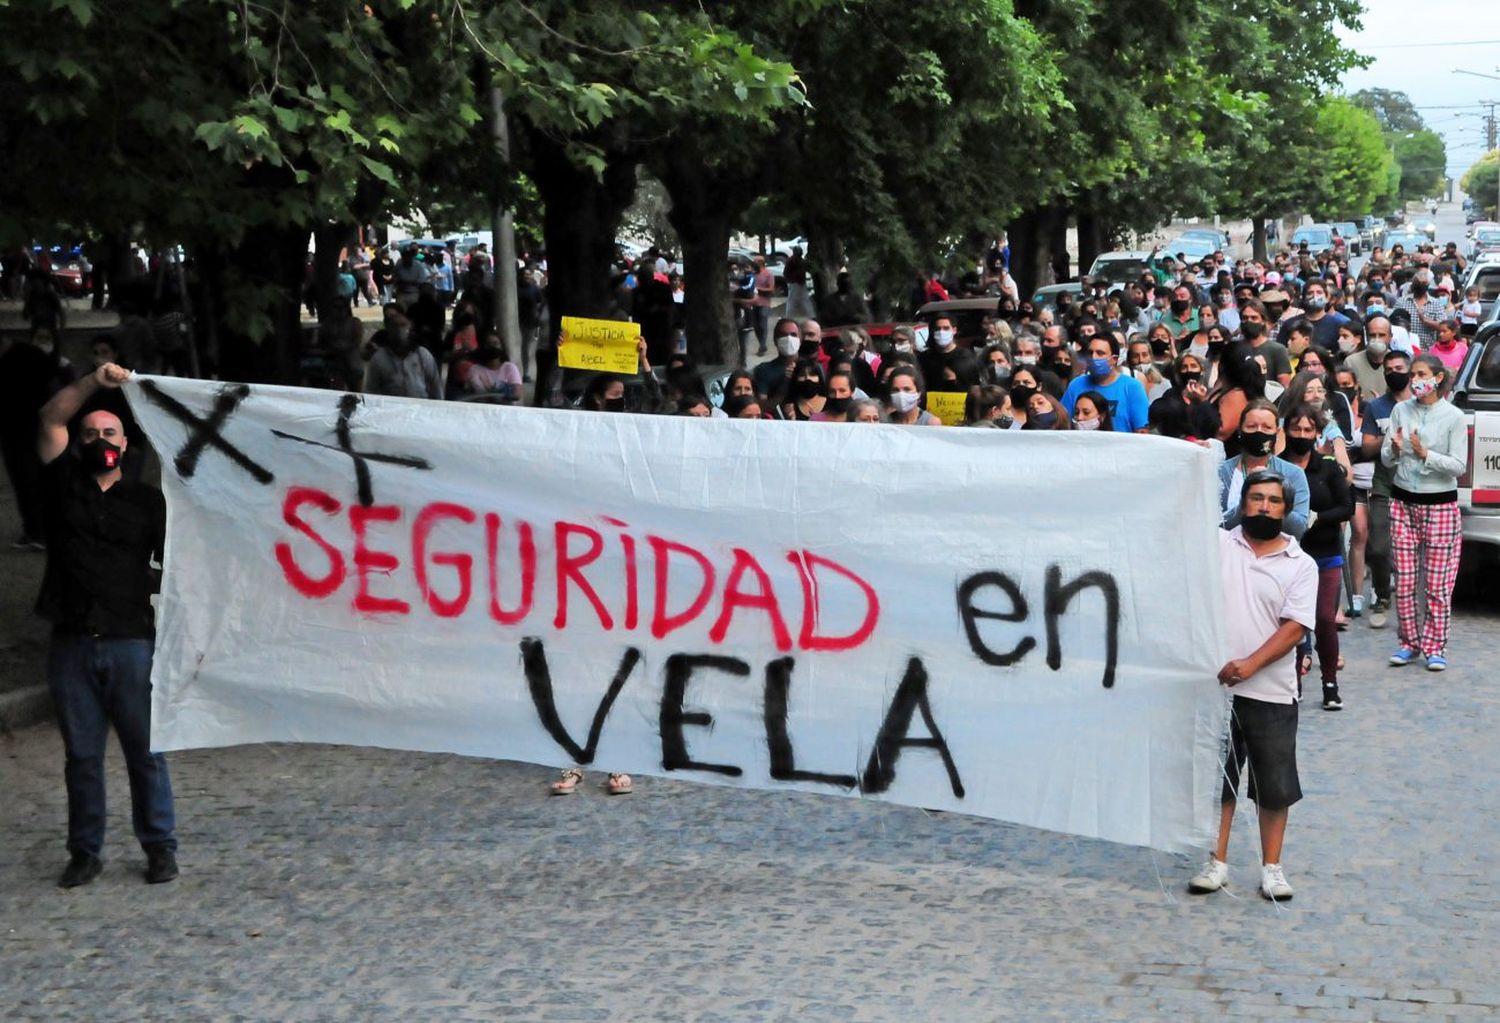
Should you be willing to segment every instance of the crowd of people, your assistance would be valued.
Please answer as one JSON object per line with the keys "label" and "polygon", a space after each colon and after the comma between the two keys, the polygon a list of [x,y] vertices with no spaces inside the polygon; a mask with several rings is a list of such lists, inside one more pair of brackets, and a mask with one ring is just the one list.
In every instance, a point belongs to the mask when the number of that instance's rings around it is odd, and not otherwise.
{"label": "crowd of people", "polygon": [[[679,326],[662,345],[659,321],[640,328],[636,376],[589,375],[572,405],[587,411],[787,421],[1150,434],[1211,447],[1218,455],[1226,590],[1236,656],[1219,675],[1236,693],[1220,846],[1190,887],[1211,892],[1227,883],[1225,854],[1241,765],[1249,762],[1250,794],[1261,808],[1266,897],[1291,897],[1278,857],[1287,808],[1296,800],[1295,709],[1316,657],[1324,710],[1341,710],[1339,631],[1358,618],[1383,628],[1394,606],[1398,641],[1389,664],[1446,669],[1450,604],[1463,540],[1456,489],[1469,457],[1465,416],[1446,397],[1467,354],[1467,321],[1453,289],[1463,261],[1453,247],[1376,253],[1356,276],[1341,253],[1280,252],[1270,261],[1232,260],[1219,251],[1193,266],[1153,255],[1140,279],[1121,285],[1085,280],[1080,294],[1041,308],[1020,300],[992,259],[975,278],[993,283],[994,306],[967,336],[947,313],[920,324],[823,326],[814,316],[773,318],[750,298],[749,336],[764,314],[770,358],[711,379],[683,353]],[[56,350],[60,317],[0,352],[5,459],[26,531],[16,545],[50,552],[44,608],[59,628],[53,679],[69,747],[70,865],[63,884],[83,884],[96,876],[102,794],[96,785],[105,719],[129,735],[138,831],[155,881],[176,877],[169,781],[133,717],[82,698],[103,643],[138,690],[150,624],[138,614],[96,620],[125,589],[138,604],[146,592],[140,569],[160,545],[159,501],[141,489],[138,458],[125,457],[134,425],[118,391],[132,352],[115,334],[94,337],[92,372],[74,373]],[[321,325],[324,344],[336,353],[327,385],[413,398],[522,400],[530,373],[505,350],[490,320],[494,265],[482,246],[466,257],[460,290],[443,286],[442,260],[376,254],[363,280],[352,263],[350,300],[383,301],[383,323],[368,341],[352,316]],[[627,292],[642,318],[680,304],[681,281],[654,252],[637,265]],[[104,584],[83,556],[113,535],[80,511],[90,508],[128,517],[133,562]],[[523,329],[533,341],[546,314],[542,271],[520,266]],[[611,791],[629,791],[630,779],[618,775]],[[577,776],[563,778],[555,792],[576,788]],[[760,297],[762,266],[747,285]],[[1250,578],[1274,578],[1274,593]],[[554,390],[537,403],[561,402]]]}

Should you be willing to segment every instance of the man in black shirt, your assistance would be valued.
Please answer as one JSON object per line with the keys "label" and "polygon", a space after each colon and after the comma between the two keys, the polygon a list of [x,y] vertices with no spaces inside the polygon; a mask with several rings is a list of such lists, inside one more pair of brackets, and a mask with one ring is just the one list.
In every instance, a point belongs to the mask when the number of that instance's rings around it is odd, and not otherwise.
{"label": "man in black shirt", "polygon": [[160,491],[122,476],[121,462],[129,443],[118,416],[99,409],[82,418],[75,445],[70,442],[67,424],[99,388],[118,388],[130,373],[111,362],[60,391],[41,409],[38,442],[45,490],[48,556],[37,612],[53,624],[47,674],[65,746],[69,818],[67,847],[71,858],[58,883],[65,888],[86,884],[99,876],[106,815],[104,757],[108,728],[113,725],[126,761],[131,791],[134,832],[147,856],[146,880],[153,884],[177,877],[174,802],[165,758],[150,751],[151,667],[154,639],[154,614],[150,599],[157,586],[151,560],[162,553],[166,514]]}

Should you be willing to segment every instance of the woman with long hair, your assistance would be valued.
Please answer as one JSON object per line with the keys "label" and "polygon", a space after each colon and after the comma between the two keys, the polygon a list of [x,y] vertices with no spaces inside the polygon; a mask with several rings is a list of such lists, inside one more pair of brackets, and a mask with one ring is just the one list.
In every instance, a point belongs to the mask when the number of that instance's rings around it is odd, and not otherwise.
{"label": "woman with long hair", "polygon": [[[1309,489],[1309,509],[1315,516],[1300,541],[1301,548],[1318,563],[1319,579],[1315,621],[1315,641],[1321,677],[1324,710],[1334,711],[1343,708],[1338,686],[1339,652],[1338,617],[1344,565],[1342,526],[1354,513],[1354,501],[1345,466],[1317,450],[1327,425],[1324,411],[1307,404],[1296,405],[1283,420],[1283,459],[1303,470]],[[1299,678],[1305,672],[1299,659]]]}
{"label": "woman with long hair", "polygon": [[1216,437],[1225,444],[1226,457],[1233,457],[1239,453],[1237,433],[1242,414],[1250,402],[1265,398],[1266,373],[1256,358],[1255,350],[1248,344],[1240,342],[1233,345],[1220,362],[1220,371],[1217,383],[1206,399],[1219,414],[1221,424]]}
{"label": "woman with long hair", "polygon": [[1010,379],[1011,415],[1021,428],[1025,428],[1028,423],[1031,397],[1038,393],[1042,393],[1041,378],[1034,366],[1019,365],[1014,368]]}
{"label": "woman with long hair", "polygon": [[1070,416],[1061,402],[1045,391],[1039,391],[1031,396],[1028,403],[1028,417],[1023,429],[1030,430],[1054,430],[1061,431],[1073,429]]}
{"label": "woman with long hair", "polygon": [[914,366],[899,366],[886,378],[887,402],[890,423],[902,425],[942,426],[941,419],[920,406],[925,391],[919,369]]}

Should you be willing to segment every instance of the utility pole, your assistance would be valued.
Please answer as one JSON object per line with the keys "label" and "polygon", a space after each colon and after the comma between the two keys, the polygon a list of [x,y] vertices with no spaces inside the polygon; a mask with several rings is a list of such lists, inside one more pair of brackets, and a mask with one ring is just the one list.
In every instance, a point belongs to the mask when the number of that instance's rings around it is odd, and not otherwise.
{"label": "utility pole", "polygon": [[[494,321],[509,360],[526,372],[524,361],[526,354],[523,347],[518,315],[517,286],[517,265],[513,225],[513,214],[503,200],[497,200],[492,225],[495,248],[493,260],[495,300]],[[508,166],[510,161],[510,145],[507,115],[504,110],[504,95],[499,85],[492,85],[490,96],[492,111],[492,127],[495,150],[503,163]],[[501,191],[497,184],[497,195]]]}

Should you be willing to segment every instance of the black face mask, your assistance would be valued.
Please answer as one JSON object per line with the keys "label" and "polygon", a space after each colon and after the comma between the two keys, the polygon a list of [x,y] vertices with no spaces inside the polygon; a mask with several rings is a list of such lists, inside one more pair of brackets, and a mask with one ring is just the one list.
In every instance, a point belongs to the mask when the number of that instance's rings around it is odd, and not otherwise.
{"label": "black face mask", "polygon": [[1186,370],[1179,373],[1179,381],[1184,387],[1190,383],[1201,381],[1203,372],[1194,370],[1190,371]]}
{"label": "black face mask", "polygon": [[1033,413],[1028,420],[1028,426],[1037,429],[1052,429],[1057,423],[1057,414],[1052,411],[1041,413]]}
{"label": "black face mask", "polygon": [[604,411],[611,412],[621,412],[625,411],[625,398],[622,396],[617,398],[607,398],[602,400],[602,407]]}
{"label": "black face mask", "polygon": [[1399,393],[1405,390],[1409,386],[1411,378],[1411,372],[1385,371],[1384,378],[1387,388],[1392,393]]}
{"label": "black face mask", "polygon": [[1248,455],[1259,457],[1270,455],[1274,445],[1275,433],[1248,432],[1241,430],[1239,436],[1241,451]]}
{"label": "black face mask", "polygon": [[108,474],[119,467],[122,454],[122,449],[100,437],[80,446],[81,455],[84,463],[91,473],[97,476]]}
{"label": "black face mask", "polygon": [[1013,385],[1010,392],[1013,406],[1022,409],[1026,408],[1030,398],[1038,392],[1038,388],[1025,384]]}
{"label": "black face mask", "polygon": [[1150,345],[1153,355],[1160,357],[1168,354],[1171,347],[1171,342],[1166,340],[1158,339],[1151,339]]}
{"label": "black face mask", "polygon": [[1173,299],[1170,303],[1170,307],[1173,313],[1180,315],[1188,310],[1191,303],[1187,300]]}
{"label": "black face mask", "polygon": [[852,399],[848,397],[834,398],[830,397],[825,399],[823,408],[825,412],[834,415],[841,415],[847,412],[848,408],[851,403]]}
{"label": "black face mask", "polygon": [[799,400],[811,399],[821,393],[823,386],[820,381],[813,379],[799,379],[792,382],[792,395]]}
{"label": "black face mask", "polygon": [[1251,341],[1256,340],[1265,334],[1266,329],[1264,324],[1256,322],[1243,322],[1241,326],[1241,334],[1244,339]]}
{"label": "black face mask", "polygon": [[1244,518],[1242,524],[1244,533],[1252,539],[1260,541],[1274,540],[1282,531],[1283,518],[1264,515],[1255,515]]}
{"label": "black face mask", "polygon": [[1312,450],[1317,438],[1286,436],[1284,449],[1285,453],[1295,458],[1300,458],[1309,454]]}

